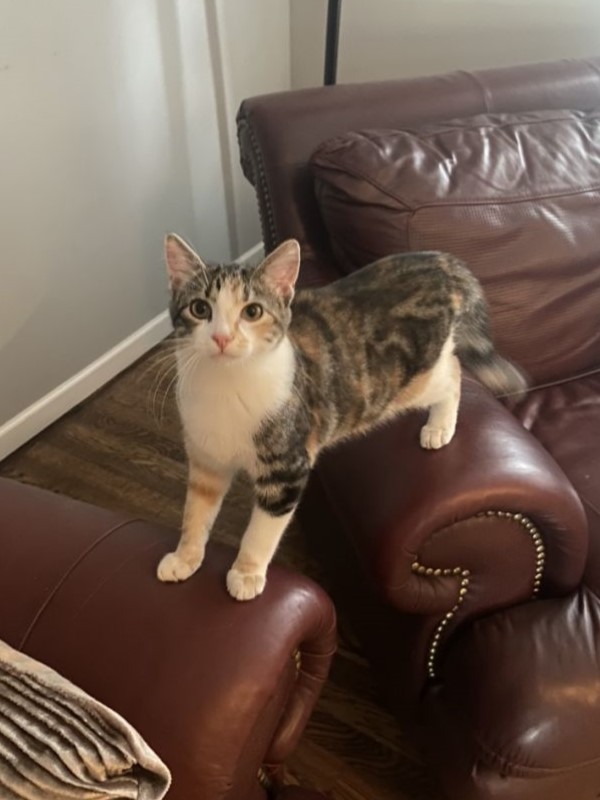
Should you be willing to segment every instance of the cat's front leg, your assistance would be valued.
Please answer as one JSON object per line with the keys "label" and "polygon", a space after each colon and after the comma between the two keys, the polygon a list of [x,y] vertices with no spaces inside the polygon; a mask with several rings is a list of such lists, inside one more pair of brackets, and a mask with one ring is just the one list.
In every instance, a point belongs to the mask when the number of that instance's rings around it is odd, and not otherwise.
{"label": "cat's front leg", "polygon": [[451,356],[446,365],[440,370],[439,381],[437,388],[437,395],[432,397],[427,423],[421,428],[420,439],[421,446],[425,449],[440,449],[451,441],[455,433],[460,399],[460,365],[458,360],[455,356]]}
{"label": "cat's front leg", "polygon": [[181,537],[176,550],[163,557],[158,566],[157,575],[162,582],[176,582],[186,580],[201,566],[210,532],[231,481],[231,476],[216,473],[190,461],[189,468],[187,492],[183,517]]}
{"label": "cat's front leg", "polygon": [[256,505],[253,510],[250,522],[242,540],[238,555],[232,567],[227,574],[227,588],[231,596],[240,601],[253,599],[262,593],[265,587],[267,570],[289,521],[293,515],[295,508],[290,512],[280,516],[273,516]]}
{"label": "cat's front leg", "polygon": [[268,567],[274,555],[285,530],[295,511],[308,477],[308,468],[300,474],[295,475],[293,482],[281,483],[275,479],[264,478],[257,483],[257,498],[248,527],[242,539],[238,555],[227,576],[227,588],[231,596],[240,601],[251,600],[261,594],[265,587]]}

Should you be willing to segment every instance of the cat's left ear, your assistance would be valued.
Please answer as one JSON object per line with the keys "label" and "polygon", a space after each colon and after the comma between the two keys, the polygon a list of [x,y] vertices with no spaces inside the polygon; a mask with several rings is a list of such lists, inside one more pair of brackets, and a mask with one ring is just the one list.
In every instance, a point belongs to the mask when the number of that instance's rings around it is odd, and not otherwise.
{"label": "cat's left ear", "polygon": [[192,277],[200,271],[207,270],[206,264],[202,260],[188,244],[176,234],[170,233],[165,238],[164,246],[165,248],[165,257],[170,288],[174,290],[180,289]]}
{"label": "cat's left ear", "polygon": [[300,245],[295,239],[285,241],[272,252],[257,269],[269,287],[287,303],[291,302],[294,294],[294,288],[298,277],[300,266]]}

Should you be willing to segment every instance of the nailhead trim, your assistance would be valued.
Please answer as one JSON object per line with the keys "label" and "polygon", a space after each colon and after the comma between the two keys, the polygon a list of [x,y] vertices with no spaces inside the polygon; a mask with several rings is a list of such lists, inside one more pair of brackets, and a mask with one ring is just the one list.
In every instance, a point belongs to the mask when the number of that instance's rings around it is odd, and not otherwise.
{"label": "nailhead trim", "polygon": [[302,668],[302,656],[299,650],[295,649],[292,655],[295,663],[296,673],[299,674]]}
{"label": "nailhead trim", "polygon": [[247,118],[242,118],[239,123],[244,125],[249,139],[254,158],[253,162],[256,192],[263,232],[264,245],[267,252],[275,247],[277,236],[273,210],[262,152],[252,125]]}
{"label": "nailhead trim", "polygon": [[269,791],[274,787],[271,780],[262,766],[258,770],[257,776],[259,784],[266,790]]}
{"label": "nailhead trim", "polygon": [[[444,615],[434,631],[429,648],[427,660],[427,672],[429,678],[436,678],[436,658],[438,653],[440,641],[448,624],[454,618],[468,593],[470,582],[470,571],[461,567],[436,569],[424,565],[415,560],[412,565],[412,572],[429,577],[452,576],[461,578],[456,602],[452,609]],[[535,548],[536,562],[532,593],[532,598],[537,597],[541,584],[545,559],[545,551],[542,537],[537,527],[524,514],[499,511],[485,511],[476,516],[507,518],[518,522],[531,537]]]}

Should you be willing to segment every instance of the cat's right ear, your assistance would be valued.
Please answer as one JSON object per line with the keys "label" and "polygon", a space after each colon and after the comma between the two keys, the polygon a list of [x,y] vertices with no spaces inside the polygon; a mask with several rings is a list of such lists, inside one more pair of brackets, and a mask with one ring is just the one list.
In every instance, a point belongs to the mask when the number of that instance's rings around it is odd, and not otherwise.
{"label": "cat's right ear", "polygon": [[200,271],[208,269],[203,261],[185,241],[175,234],[171,233],[166,235],[164,244],[165,250],[165,257],[169,281],[169,285],[172,291],[180,289],[183,286],[196,274]]}

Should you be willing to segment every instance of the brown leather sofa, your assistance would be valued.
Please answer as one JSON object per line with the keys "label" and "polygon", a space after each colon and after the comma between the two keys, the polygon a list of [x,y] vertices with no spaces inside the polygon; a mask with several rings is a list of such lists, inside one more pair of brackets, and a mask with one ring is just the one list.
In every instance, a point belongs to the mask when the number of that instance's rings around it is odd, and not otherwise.
{"label": "brown leather sofa", "polygon": [[178,586],[166,586],[155,579],[156,560],[172,546],[176,532],[0,478],[0,542],[0,638],[55,669],[129,720],[169,766],[174,779],[167,800],[323,800],[321,795],[295,787],[281,788],[283,762],[297,743],[324,682],[335,647],[335,614],[328,596],[312,582],[285,569],[273,567],[265,594],[253,603],[237,603],[227,596],[224,580],[233,554],[224,546],[212,545],[198,578]]}
{"label": "brown leather sofa", "polygon": [[500,402],[466,375],[456,438],[435,454],[418,447],[419,414],[410,414],[367,437],[335,449],[320,460],[301,509],[305,530],[329,565],[339,601],[347,606],[393,707],[426,748],[450,800],[589,800],[600,797],[600,194],[600,58],[378,83],[310,89],[247,99],[239,109],[238,129],[243,169],[256,190],[267,252],[289,236],[299,239],[303,254],[302,282],[321,285],[392,251],[442,249],[464,258],[485,284],[499,348],[529,371],[532,388],[522,403]]}

